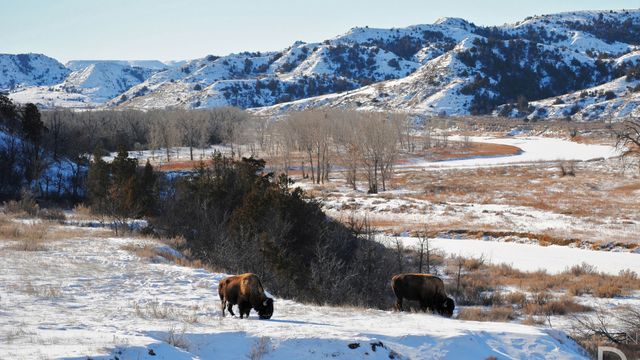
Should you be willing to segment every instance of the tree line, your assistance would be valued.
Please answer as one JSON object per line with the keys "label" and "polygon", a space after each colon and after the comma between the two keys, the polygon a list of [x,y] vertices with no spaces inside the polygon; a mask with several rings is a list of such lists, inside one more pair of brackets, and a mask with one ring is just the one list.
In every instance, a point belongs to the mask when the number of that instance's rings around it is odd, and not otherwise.
{"label": "tree line", "polygon": [[188,147],[192,160],[194,156],[194,149],[221,143],[242,143],[241,131],[249,120],[248,114],[240,109],[228,107],[207,110],[186,110],[178,109],[142,111],[132,110],[77,111],[62,109],[42,112],[43,122],[50,130],[50,147],[52,152],[74,158],[92,153],[98,146],[106,151],[115,152],[121,147],[131,151],[147,149],[159,151],[157,156],[163,156],[167,162],[171,160],[171,147]]}
{"label": "tree line", "polygon": [[[347,184],[355,190],[358,186],[358,181],[365,181],[368,193],[376,193],[381,190],[386,191],[393,174],[394,168],[402,152],[413,152],[434,147],[444,147],[448,145],[448,131],[440,129],[443,122],[439,120],[425,121],[418,124],[414,118],[404,113],[394,113],[315,109],[292,113],[276,121],[267,121],[261,136],[258,140],[259,148],[274,161],[270,165],[275,169],[286,174],[292,169],[300,169],[304,177],[318,184],[328,181],[330,172],[337,168],[344,172]],[[304,154],[303,159],[298,156]]]}
{"label": "tree line", "polygon": [[[0,200],[18,197],[23,188],[36,189],[48,188],[50,177],[62,174],[51,174],[47,171],[53,160],[48,154],[46,148],[49,138],[49,128],[45,126],[40,111],[34,104],[16,105],[7,97],[0,93]],[[57,167],[62,170],[62,165]],[[70,183],[75,183],[72,178]]]}

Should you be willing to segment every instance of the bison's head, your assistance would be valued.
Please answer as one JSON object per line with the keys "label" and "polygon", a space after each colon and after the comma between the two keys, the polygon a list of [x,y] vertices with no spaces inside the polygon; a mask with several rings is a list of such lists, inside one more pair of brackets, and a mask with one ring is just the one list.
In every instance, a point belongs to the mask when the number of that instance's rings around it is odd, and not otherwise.
{"label": "bison's head", "polygon": [[448,317],[452,317],[455,306],[454,300],[448,297],[446,297],[443,302],[441,306],[437,309],[439,314]]}
{"label": "bison's head", "polygon": [[272,317],[274,308],[273,305],[273,299],[271,298],[266,298],[262,303],[259,309],[255,309],[259,312],[258,313],[260,319],[269,319]]}

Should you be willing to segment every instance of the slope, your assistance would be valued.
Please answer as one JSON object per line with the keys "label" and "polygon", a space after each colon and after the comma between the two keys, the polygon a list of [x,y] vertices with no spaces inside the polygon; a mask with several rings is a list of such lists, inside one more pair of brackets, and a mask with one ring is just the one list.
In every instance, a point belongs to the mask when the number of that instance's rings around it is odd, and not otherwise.
{"label": "slope", "polygon": [[585,357],[577,346],[561,332],[514,324],[460,321],[431,315],[348,308],[339,308],[303,305],[289,300],[277,299],[275,316],[270,320],[262,321],[253,316],[248,320],[220,317],[217,283],[224,275],[167,263],[160,257],[141,259],[122,248],[129,244],[150,244],[167,251],[166,247],[144,240],[120,238],[97,238],[90,236],[47,243],[45,251],[21,252],[12,250],[9,241],[0,241],[0,250],[5,270],[0,275],[0,287],[3,293],[3,315],[0,319],[0,333],[10,341],[0,343],[0,352],[12,357],[83,358],[89,356],[94,359],[124,358],[149,359],[244,359],[253,351],[272,359],[295,358],[370,358],[377,359],[440,358],[447,359],[486,358],[490,356],[517,358],[581,359]]}

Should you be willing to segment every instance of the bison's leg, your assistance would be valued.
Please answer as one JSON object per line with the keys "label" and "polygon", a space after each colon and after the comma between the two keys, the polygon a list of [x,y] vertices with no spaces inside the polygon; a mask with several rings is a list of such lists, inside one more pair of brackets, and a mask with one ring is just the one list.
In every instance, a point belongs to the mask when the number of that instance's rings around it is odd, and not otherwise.
{"label": "bison's leg", "polygon": [[431,313],[435,313],[436,306],[435,308],[433,301],[429,300],[431,301],[420,302],[421,310],[425,312],[430,311]]}
{"label": "bison's leg", "polygon": [[427,301],[421,300],[419,302],[421,311],[423,312],[427,312],[428,308],[429,310],[430,305]]}
{"label": "bison's leg", "polygon": [[224,300],[225,299],[221,297],[221,305],[222,317],[225,317],[225,315],[226,301]]}
{"label": "bison's leg", "polygon": [[403,311],[403,307],[402,309],[403,303],[403,299],[400,295],[399,297],[398,295],[396,303],[395,308],[397,311]]}
{"label": "bison's leg", "polygon": [[248,319],[251,308],[251,306],[249,303],[245,302],[241,302],[238,304],[240,313],[240,318],[242,319],[245,314]]}
{"label": "bison's leg", "polygon": [[235,313],[233,311],[233,305],[232,303],[227,301],[227,308],[228,312],[232,315],[230,316],[235,316]]}

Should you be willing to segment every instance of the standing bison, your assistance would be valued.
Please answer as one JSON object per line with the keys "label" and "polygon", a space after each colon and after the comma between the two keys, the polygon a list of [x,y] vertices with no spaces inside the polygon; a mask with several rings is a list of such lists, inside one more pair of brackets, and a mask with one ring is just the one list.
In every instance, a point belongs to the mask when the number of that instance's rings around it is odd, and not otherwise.
{"label": "standing bison", "polygon": [[392,277],[392,288],[397,298],[396,305],[397,310],[402,311],[403,298],[409,300],[418,301],[422,311],[430,309],[444,316],[451,317],[455,306],[453,300],[446,295],[443,281],[438,277],[428,274],[399,274]]}
{"label": "standing bison", "polygon": [[262,285],[258,277],[254,274],[250,273],[240,275],[230,276],[220,281],[218,291],[222,305],[222,315],[225,316],[225,307],[233,317],[235,315],[232,309],[233,305],[238,304],[241,319],[245,314],[247,319],[252,308],[257,311],[260,319],[270,319],[273,313],[273,299],[266,296]]}

